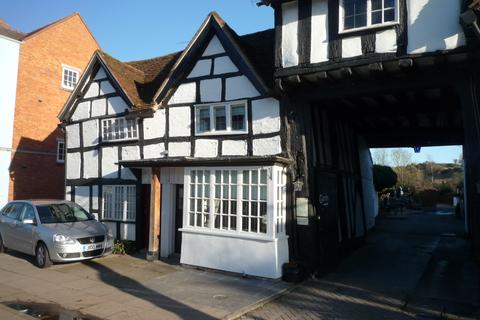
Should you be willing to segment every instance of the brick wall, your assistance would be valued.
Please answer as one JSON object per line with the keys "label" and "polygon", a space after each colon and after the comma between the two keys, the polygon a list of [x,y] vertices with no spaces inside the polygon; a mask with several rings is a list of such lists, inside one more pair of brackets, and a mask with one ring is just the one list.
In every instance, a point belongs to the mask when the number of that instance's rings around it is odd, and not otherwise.
{"label": "brick wall", "polygon": [[59,122],[57,116],[71,92],[61,88],[62,74],[62,64],[83,70],[93,54],[98,47],[97,43],[90,33],[78,14],[74,14],[28,37],[21,46],[17,88],[16,105],[14,125],[13,145],[14,151],[10,171],[9,199],[42,198],[63,198],[64,188],[64,164],[57,164],[56,157],[57,139],[63,139],[64,135],[58,127]]}

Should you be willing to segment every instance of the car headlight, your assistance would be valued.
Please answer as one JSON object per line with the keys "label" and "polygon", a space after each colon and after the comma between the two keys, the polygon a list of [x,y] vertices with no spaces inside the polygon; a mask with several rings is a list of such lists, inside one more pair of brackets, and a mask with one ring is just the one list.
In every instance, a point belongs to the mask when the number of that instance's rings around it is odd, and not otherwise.
{"label": "car headlight", "polygon": [[107,233],[108,239],[112,239],[114,238],[113,231],[109,228],[107,226],[107,231],[108,229]]}
{"label": "car headlight", "polygon": [[74,244],[77,242],[71,238],[67,236],[60,234],[56,234],[53,236],[53,240],[55,243],[66,244]]}

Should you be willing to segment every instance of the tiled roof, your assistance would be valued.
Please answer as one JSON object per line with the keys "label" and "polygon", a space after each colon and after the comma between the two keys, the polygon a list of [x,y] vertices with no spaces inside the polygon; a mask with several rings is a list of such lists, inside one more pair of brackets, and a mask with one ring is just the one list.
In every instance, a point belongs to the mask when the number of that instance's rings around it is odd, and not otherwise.
{"label": "tiled roof", "polygon": [[[100,55],[122,88],[133,103],[135,108],[145,108],[150,107],[154,104],[152,100],[156,92],[165,79],[180,56],[183,52],[178,52],[146,60],[122,62],[112,57],[103,51],[99,51]],[[237,35],[231,30],[237,43],[245,55],[249,59],[256,71],[262,79],[269,87],[273,87],[274,51],[274,30],[270,29],[264,31],[242,36]]]}
{"label": "tiled roof", "polygon": [[25,34],[21,32],[19,32],[15,30],[8,24],[4,21],[5,20],[0,19],[0,35],[16,40],[20,41],[21,40],[25,37]]}

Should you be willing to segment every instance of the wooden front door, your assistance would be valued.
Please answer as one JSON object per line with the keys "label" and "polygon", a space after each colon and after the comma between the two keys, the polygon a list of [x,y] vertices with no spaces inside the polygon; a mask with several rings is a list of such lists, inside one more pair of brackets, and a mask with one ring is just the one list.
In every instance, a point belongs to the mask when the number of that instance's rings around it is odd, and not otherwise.
{"label": "wooden front door", "polygon": [[180,254],[181,250],[181,245],[182,235],[180,231],[179,231],[183,226],[183,208],[184,186],[182,185],[176,185],[176,193],[175,200],[176,198],[175,209],[175,253]]}

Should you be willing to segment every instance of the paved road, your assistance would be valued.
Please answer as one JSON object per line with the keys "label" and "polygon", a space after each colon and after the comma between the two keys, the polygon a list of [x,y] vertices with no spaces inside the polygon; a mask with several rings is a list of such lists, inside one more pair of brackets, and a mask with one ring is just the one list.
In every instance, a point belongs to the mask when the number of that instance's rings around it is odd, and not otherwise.
{"label": "paved road", "polygon": [[401,319],[480,319],[480,287],[479,268],[470,254],[470,243],[464,238],[463,225],[451,215],[440,212],[432,213],[423,212],[409,215],[407,219],[397,220],[386,219],[377,221],[376,230],[368,237],[365,245],[343,261],[336,271],[320,279],[310,280],[292,292],[246,315],[242,319],[283,319],[346,319],[350,320]]}

